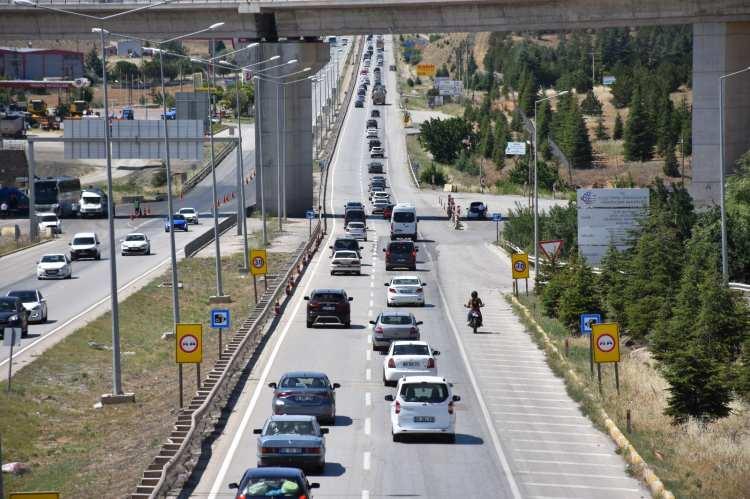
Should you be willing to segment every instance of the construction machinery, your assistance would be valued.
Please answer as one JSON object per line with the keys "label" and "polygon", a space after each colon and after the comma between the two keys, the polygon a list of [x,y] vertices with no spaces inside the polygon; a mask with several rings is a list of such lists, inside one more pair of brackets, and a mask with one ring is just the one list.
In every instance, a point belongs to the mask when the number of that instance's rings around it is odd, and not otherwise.
{"label": "construction machinery", "polygon": [[83,116],[87,113],[89,109],[89,105],[86,101],[82,100],[75,100],[70,104],[69,108],[70,116],[74,118],[79,118]]}

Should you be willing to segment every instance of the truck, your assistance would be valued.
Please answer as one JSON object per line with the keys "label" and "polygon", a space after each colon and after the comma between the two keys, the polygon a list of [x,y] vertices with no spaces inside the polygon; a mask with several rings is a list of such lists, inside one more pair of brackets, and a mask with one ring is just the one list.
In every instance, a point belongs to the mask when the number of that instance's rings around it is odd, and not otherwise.
{"label": "truck", "polygon": [[373,105],[386,105],[386,92],[385,88],[381,86],[382,87],[375,87],[372,92],[372,101]]}
{"label": "truck", "polygon": [[88,111],[89,107],[88,103],[83,100],[77,100],[70,103],[69,110],[71,117],[82,117]]}
{"label": "truck", "polygon": [[0,136],[20,139],[24,138],[26,134],[25,120],[22,114],[10,114],[0,119]]}

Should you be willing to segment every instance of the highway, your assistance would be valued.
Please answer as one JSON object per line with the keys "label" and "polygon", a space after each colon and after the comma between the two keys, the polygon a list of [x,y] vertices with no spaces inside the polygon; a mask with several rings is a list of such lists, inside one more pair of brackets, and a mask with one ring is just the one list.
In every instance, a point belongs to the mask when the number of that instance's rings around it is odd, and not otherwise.
{"label": "highway", "polygon": [[[110,256],[107,233],[107,219],[63,219],[63,234],[53,241],[4,257],[0,259],[0,296],[13,289],[39,289],[47,300],[49,310],[47,323],[41,324],[30,324],[29,335],[14,352],[14,366],[21,366],[33,360],[33,356],[48,348],[91,318],[109,310],[110,297],[109,269],[107,260]],[[117,218],[115,222],[117,250],[118,292],[131,291],[146,283],[156,273],[169,268],[169,234],[164,231],[164,221],[161,217],[130,220]],[[68,252],[68,244],[74,233],[96,231],[101,241],[102,260],[98,261],[85,260],[73,262],[73,278],[69,280],[36,280],[36,263],[44,253]],[[174,234],[178,253],[196,235],[212,227],[211,209],[212,205],[211,175],[209,175],[182,199],[175,197],[175,209],[190,206],[200,211],[202,216],[200,225],[191,225],[188,233],[179,231]],[[151,239],[152,251],[151,256],[132,256],[122,257],[119,253],[119,242],[128,232],[144,232]],[[233,151],[216,169],[217,189],[220,196],[236,190],[236,152]],[[246,175],[254,170],[254,125],[243,125],[243,160]],[[8,347],[0,346],[0,379],[7,378]],[[249,206],[255,205],[255,183],[246,184],[246,199]],[[220,213],[236,213],[237,194],[235,199],[220,207]],[[153,206],[154,212],[166,214],[166,201],[162,207]]]}
{"label": "highway", "polygon": [[[309,477],[321,485],[315,497],[338,498],[422,497],[427,498],[593,498],[626,499],[650,496],[640,483],[627,474],[625,462],[614,451],[614,444],[585,418],[545,362],[544,355],[531,340],[501,295],[511,288],[510,261],[487,244],[495,238],[494,222],[469,222],[461,232],[449,227],[434,192],[416,192],[406,166],[406,149],[396,97],[396,75],[386,69],[393,63],[393,44],[387,36],[384,72],[389,101],[381,109],[389,183],[394,201],[414,203],[421,218],[417,273],[426,284],[426,307],[408,308],[421,322],[422,339],[443,353],[437,360],[438,373],[454,384],[453,391],[462,398],[457,405],[456,444],[427,440],[392,443],[387,395],[395,392],[381,383],[383,355],[372,351],[368,322],[386,307],[384,283],[391,276],[409,272],[385,272],[382,249],[390,237],[386,220],[369,219],[368,241],[363,243],[363,276],[329,276],[329,251],[323,250],[314,259],[236,403],[221,436],[214,443],[202,473],[190,487],[173,493],[180,497],[234,498],[226,484],[239,480],[244,470],[256,466],[256,438],[252,433],[271,413],[272,390],[266,385],[290,370],[321,370],[342,386],[337,392],[337,420],[327,437],[327,464],[324,474]],[[368,93],[365,109],[349,108],[329,176],[329,212],[341,216],[346,200],[367,201],[367,146],[364,139],[365,123],[372,108]],[[343,287],[352,298],[352,329],[305,328],[305,295],[319,287]],[[472,289],[476,289],[487,304],[483,334],[473,335],[465,323],[465,304]],[[331,218],[327,242],[343,233],[342,217]],[[509,207],[522,198],[495,196],[489,207]]]}

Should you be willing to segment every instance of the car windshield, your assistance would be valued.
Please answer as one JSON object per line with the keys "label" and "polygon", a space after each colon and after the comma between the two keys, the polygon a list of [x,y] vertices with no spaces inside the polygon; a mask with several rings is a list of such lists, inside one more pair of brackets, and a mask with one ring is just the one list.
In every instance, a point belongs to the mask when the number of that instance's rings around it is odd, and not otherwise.
{"label": "car windshield", "polygon": [[101,198],[98,196],[92,196],[88,195],[90,196],[83,196],[81,199],[84,203],[89,204],[98,204],[101,202]]}
{"label": "car windshield", "polygon": [[58,220],[57,216],[55,215],[46,215],[41,217],[41,221],[44,222],[57,222]]}
{"label": "car windshield", "polygon": [[312,299],[316,301],[329,302],[339,302],[344,300],[343,294],[332,292],[320,292],[313,294]]}
{"label": "car windshield", "polygon": [[316,433],[311,421],[270,421],[264,434],[267,435],[291,434],[300,435],[315,435]]}
{"label": "car windshield", "polygon": [[334,247],[335,250],[343,249],[347,250],[358,251],[359,249],[359,242],[353,239],[340,239],[335,242]]}
{"label": "car windshield", "polygon": [[411,223],[415,221],[415,216],[413,212],[406,212],[403,211],[399,212],[394,212],[393,217],[394,222],[403,223]]}
{"label": "car windshield", "polygon": [[46,263],[61,263],[65,262],[65,257],[62,255],[45,255],[41,258],[41,262]]}
{"label": "car windshield", "polygon": [[308,376],[288,376],[283,378],[279,386],[282,388],[327,388],[328,385],[324,379],[320,377]]}
{"label": "car windshield", "polygon": [[361,222],[350,222],[350,224],[348,226],[349,229],[354,229],[359,230],[364,229],[364,224]]}
{"label": "car windshield", "polygon": [[393,350],[393,355],[422,355],[427,356],[430,354],[427,345],[417,344],[406,344],[404,345],[394,345]]}
{"label": "car windshield", "polygon": [[75,238],[73,241],[73,245],[91,245],[95,244],[95,241],[93,237],[78,237],[80,238]]}
{"label": "car windshield", "polygon": [[7,294],[10,296],[19,298],[23,302],[36,302],[38,298],[35,291],[12,291]]}
{"label": "car windshield", "polygon": [[400,396],[406,402],[439,403],[445,401],[448,397],[448,389],[445,383],[431,383],[425,382],[423,383],[406,383],[402,385]]}
{"label": "car windshield", "polygon": [[176,221],[184,221],[185,219],[185,217],[181,214],[174,214],[173,216],[173,220]]}
{"label": "car windshield", "polygon": [[407,253],[412,252],[414,248],[413,243],[405,242],[395,242],[390,244],[389,248],[391,252],[400,253]]}
{"label": "car windshield", "polygon": [[296,477],[271,477],[267,478],[259,477],[252,477],[244,486],[241,490],[241,497],[248,498],[283,497],[299,497],[304,490]]}
{"label": "car windshield", "polygon": [[382,315],[379,322],[383,324],[390,325],[411,325],[413,321],[410,315]]}
{"label": "car windshield", "polygon": [[353,251],[340,251],[335,254],[335,258],[356,259],[358,258],[357,253]]}
{"label": "car windshield", "polygon": [[394,285],[420,285],[420,282],[418,278],[393,278],[392,283]]}
{"label": "car windshield", "polygon": [[131,234],[126,236],[126,241],[145,241],[145,236],[141,234]]}
{"label": "car windshield", "polygon": [[195,212],[196,211],[192,208],[183,208],[179,210],[179,213],[184,214],[194,214]]}
{"label": "car windshield", "polygon": [[0,299],[0,311],[7,312],[11,312],[16,310],[15,300],[7,299]]}
{"label": "car windshield", "polygon": [[483,203],[481,202],[472,202],[470,205],[471,208],[481,208],[483,205]]}

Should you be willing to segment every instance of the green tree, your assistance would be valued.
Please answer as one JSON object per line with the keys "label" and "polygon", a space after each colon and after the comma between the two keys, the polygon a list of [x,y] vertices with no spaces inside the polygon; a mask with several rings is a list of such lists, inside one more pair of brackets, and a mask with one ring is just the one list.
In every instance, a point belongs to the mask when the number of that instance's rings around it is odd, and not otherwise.
{"label": "green tree", "polygon": [[625,316],[625,306],[627,302],[625,298],[625,289],[627,281],[626,275],[628,259],[626,255],[618,251],[614,246],[610,246],[607,251],[599,266],[601,272],[597,279],[597,287],[602,301],[603,311],[608,320],[624,325],[626,323]]}
{"label": "green tree", "polygon": [[122,80],[128,79],[135,75],[139,74],[138,66],[128,61],[120,60],[115,63],[110,72],[111,77],[117,80],[124,81]]}
{"label": "green tree", "polygon": [[624,141],[625,159],[629,161],[647,161],[652,159],[655,140],[655,136],[652,124],[643,102],[640,89],[637,87],[633,93],[630,106],[630,112],[624,134]]}
{"label": "green tree", "polygon": [[98,78],[100,78],[102,74],[102,61],[99,57],[96,48],[92,47],[90,51],[86,53],[85,62],[85,67],[87,71]]}
{"label": "green tree", "polygon": [[740,396],[744,399],[746,403],[750,403],[750,333],[743,343],[741,356],[735,370],[736,374],[735,389]]}
{"label": "green tree", "polygon": [[455,117],[443,120],[434,118],[422,123],[420,130],[419,140],[420,144],[428,150],[436,161],[447,164],[453,163],[456,159],[460,150],[465,148],[464,140],[469,139],[470,144],[474,144],[475,140],[471,127],[471,124],[462,118]]}
{"label": "green tree", "polygon": [[505,151],[509,137],[508,124],[504,114],[502,114],[495,120],[494,135],[494,144],[492,158],[498,169],[502,169],[505,164]]}
{"label": "green tree", "polygon": [[609,136],[606,129],[603,118],[600,116],[597,120],[597,125],[595,131],[595,135],[598,140],[608,140]]}
{"label": "green tree", "polygon": [[622,140],[624,132],[624,127],[622,119],[619,113],[617,113],[615,119],[612,138],[615,140]]}
{"label": "green tree", "polygon": [[596,96],[592,90],[587,92],[585,97],[581,103],[581,111],[586,115],[591,115],[598,116],[602,114],[602,107],[601,103]]}
{"label": "green tree", "polygon": [[569,329],[573,333],[578,330],[580,313],[601,313],[602,308],[595,284],[595,277],[591,269],[580,255],[574,251],[569,262],[569,268],[566,273],[568,280],[559,300],[558,307],[558,317]]}
{"label": "green tree", "polygon": [[560,134],[554,136],[557,142],[574,168],[589,168],[592,166],[593,154],[587,128],[576,99],[571,99],[562,124],[562,129]]}
{"label": "green tree", "polygon": [[670,177],[680,177],[679,164],[675,154],[674,147],[670,147],[665,151],[663,170],[665,176]]}

